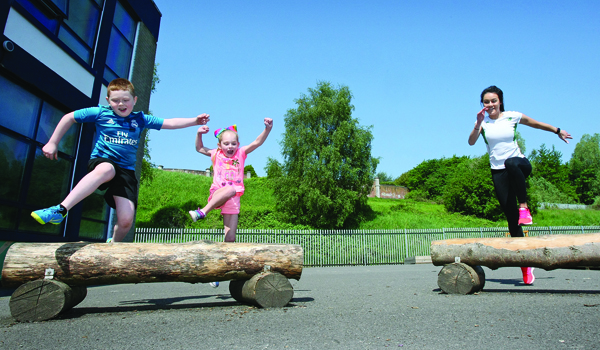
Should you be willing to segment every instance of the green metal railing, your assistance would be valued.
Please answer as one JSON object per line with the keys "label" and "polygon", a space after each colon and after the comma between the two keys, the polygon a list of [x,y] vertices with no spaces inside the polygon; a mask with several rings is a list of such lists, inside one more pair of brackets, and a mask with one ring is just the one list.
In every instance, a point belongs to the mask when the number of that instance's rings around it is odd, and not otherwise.
{"label": "green metal railing", "polygon": [[[507,228],[444,228],[438,229],[356,230],[312,230],[308,231],[298,230],[237,230],[236,242],[252,243],[300,244],[304,250],[304,266],[337,266],[402,264],[408,256],[430,256],[430,246],[432,241],[456,238],[476,238],[507,237]],[[137,228],[134,243],[181,243],[200,240],[223,241],[223,230],[213,229],[179,229]],[[561,234],[600,233],[600,226],[555,226],[553,227],[528,227],[526,234],[530,236]]]}

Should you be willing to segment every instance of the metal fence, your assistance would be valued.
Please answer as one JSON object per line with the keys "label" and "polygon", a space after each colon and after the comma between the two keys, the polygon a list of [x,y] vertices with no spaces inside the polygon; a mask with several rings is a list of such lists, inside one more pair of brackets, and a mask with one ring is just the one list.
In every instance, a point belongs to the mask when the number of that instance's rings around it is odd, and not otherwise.
{"label": "metal fence", "polygon": [[[378,230],[260,230],[237,229],[236,242],[251,243],[273,243],[302,245],[304,252],[304,266],[335,266],[403,264],[407,257],[430,256],[430,246],[432,241],[456,238],[475,238],[504,237],[508,235],[506,228],[446,228],[442,229],[412,229]],[[179,229],[137,228],[134,240],[137,243],[181,243],[200,240],[223,241],[223,229]],[[528,227],[525,235],[532,236],[562,234],[600,233],[600,226],[556,226],[554,227]]]}

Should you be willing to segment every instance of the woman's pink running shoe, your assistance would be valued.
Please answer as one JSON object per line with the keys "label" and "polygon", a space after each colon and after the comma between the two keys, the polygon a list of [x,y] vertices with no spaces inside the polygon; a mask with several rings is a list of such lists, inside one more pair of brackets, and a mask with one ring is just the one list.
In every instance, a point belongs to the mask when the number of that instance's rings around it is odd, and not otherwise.
{"label": "woman's pink running shoe", "polygon": [[528,208],[519,208],[519,216],[518,225],[532,225],[532,217]]}
{"label": "woman's pink running shoe", "polygon": [[526,285],[530,285],[534,283],[535,277],[533,273],[534,268],[532,267],[521,267],[522,272],[523,276],[523,281]]}

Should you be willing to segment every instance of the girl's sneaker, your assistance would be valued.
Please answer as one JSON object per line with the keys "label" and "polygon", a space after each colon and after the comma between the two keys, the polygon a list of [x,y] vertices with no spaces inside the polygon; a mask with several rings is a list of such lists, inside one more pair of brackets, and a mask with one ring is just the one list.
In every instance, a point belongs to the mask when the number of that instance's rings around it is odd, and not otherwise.
{"label": "girl's sneaker", "polygon": [[526,285],[530,285],[534,283],[535,277],[533,274],[534,267],[521,267],[522,272],[523,276],[523,281]]}
{"label": "girl's sneaker", "polygon": [[519,208],[519,216],[518,225],[532,225],[532,217],[528,208]]}
{"label": "girl's sneaker", "polygon": [[205,218],[206,215],[198,208],[197,210],[188,211],[194,223],[195,222],[198,220]]}

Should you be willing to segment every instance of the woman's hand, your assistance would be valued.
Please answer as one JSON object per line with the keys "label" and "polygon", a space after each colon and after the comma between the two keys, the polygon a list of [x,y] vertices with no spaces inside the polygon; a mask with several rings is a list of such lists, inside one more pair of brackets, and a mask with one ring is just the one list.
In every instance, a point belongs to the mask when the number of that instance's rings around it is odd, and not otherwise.
{"label": "woman's hand", "polygon": [[482,110],[477,113],[477,126],[480,126],[482,123],[485,117],[485,112],[489,109],[486,107],[485,106]]}
{"label": "woman's hand", "polygon": [[558,134],[559,138],[568,144],[569,143],[567,139],[572,139],[572,137],[568,132],[564,130],[560,130],[560,132]]}

